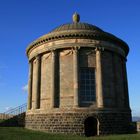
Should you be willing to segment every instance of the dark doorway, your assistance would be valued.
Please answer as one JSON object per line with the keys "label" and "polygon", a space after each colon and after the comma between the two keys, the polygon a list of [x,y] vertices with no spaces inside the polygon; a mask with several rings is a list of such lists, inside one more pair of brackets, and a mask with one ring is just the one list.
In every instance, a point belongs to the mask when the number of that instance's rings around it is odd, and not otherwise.
{"label": "dark doorway", "polygon": [[84,126],[85,132],[85,136],[87,136],[88,137],[97,135],[97,119],[93,117],[87,117],[89,118],[85,119]]}

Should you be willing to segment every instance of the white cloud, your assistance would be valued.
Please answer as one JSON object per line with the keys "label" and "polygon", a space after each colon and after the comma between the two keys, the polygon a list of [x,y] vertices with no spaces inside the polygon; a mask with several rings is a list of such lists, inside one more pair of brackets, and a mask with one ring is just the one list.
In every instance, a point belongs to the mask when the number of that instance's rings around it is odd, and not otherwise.
{"label": "white cloud", "polygon": [[12,109],[12,107],[5,107],[5,110],[8,111]]}
{"label": "white cloud", "polygon": [[22,87],[22,90],[27,93],[28,89],[28,85],[26,85]]}

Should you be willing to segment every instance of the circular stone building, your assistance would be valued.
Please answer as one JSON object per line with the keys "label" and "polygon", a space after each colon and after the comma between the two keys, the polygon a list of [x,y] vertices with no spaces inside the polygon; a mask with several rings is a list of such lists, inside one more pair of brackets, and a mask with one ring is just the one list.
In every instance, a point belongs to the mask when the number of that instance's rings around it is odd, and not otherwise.
{"label": "circular stone building", "polygon": [[106,134],[124,133],[128,133],[130,129],[131,117],[131,111],[129,105],[128,89],[126,67],[126,58],[129,51],[128,45],[124,41],[109,33],[105,32],[101,29],[91,24],[79,22],[81,17],[77,14],[73,14],[73,23],[65,24],[58,27],[49,33],[37,39],[29,45],[26,51],[29,61],[30,69],[28,89],[28,108],[26,114],[26,118],[25,127],[29,129],[39,130],[56,133],[67,133],[90,136]]}

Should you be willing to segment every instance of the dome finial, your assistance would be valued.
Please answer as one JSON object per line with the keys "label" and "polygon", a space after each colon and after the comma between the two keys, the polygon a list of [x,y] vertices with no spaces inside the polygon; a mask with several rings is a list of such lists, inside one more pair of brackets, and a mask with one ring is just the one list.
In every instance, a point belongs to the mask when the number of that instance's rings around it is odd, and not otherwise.
{"label": "dome finial", "polygon": [[75,12],[73,15],[73,21],[74,23],[78,23],[80,20],[80,15],[79,14]]}

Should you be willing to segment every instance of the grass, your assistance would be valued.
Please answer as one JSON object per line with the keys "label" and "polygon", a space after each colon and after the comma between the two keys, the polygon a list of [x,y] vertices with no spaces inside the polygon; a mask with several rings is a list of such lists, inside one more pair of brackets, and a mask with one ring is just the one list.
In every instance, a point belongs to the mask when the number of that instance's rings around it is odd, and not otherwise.
{"label": "grass", "polygon": [[113,135],[107,136],[93,137],[89,137],[89,138],[81,136],[76,136],[60,134],[50,134],[43,132],[34,131],[25,129],[24,128],[12,127],[0,127],[0,140],[140,140],[140,134],[136,134],[122,135]]}

